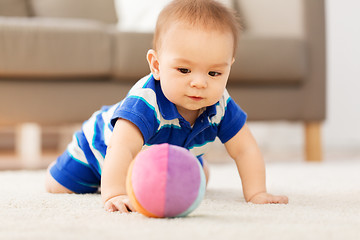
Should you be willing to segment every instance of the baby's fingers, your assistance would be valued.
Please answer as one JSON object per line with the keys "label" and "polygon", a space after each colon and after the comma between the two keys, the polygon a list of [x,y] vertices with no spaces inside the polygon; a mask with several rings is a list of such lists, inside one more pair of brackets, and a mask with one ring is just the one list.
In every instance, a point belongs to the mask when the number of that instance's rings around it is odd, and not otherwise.
{"label": "baby's fingers", "polygon": [[107,201],[104,207],[106,211],[113,212],[118,211],[122,213],[129,213],[129,211],[128,209],[122,201]]}
{"label": "baby's fingers", "polygon": [[128,211],[132,212],[136,212],[135,208],[133,207],[129,199],[124,199],[123,202],[128,210]]}
{"label": "baby's fingers", "polygon": [[108,201],[107,201],[104,206],[104,209],[109,212],[113,212],[118,210],[116,208],[115,206],[112,202]]}

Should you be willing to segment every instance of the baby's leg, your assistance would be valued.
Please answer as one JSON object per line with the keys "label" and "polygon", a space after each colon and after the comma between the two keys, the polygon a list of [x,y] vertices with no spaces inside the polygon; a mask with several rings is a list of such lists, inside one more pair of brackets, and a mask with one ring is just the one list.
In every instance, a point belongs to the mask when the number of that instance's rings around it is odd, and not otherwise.
{"label": "baby's leg", "polygon": [[74,134],[73,141],[68,146],[64,153],[57,158],[58,159],[48,167],[46,179],[46,190],[51,193],[93,193],[97,192],[100,185],[101,175],[101,171],[97,170],[99,166],[94,166],[89,163],[88,158],[95,164],[97,160],[92,153],[84,134],[79,131]]}
{"label": "baby's leg", "polygon": [[48,168],[47,170],[46,177],[45,187],[47,192],[52,193],[73,193],[72,191],[63,186],[59,183],[52,177],[50,173],[50,169],[55,163],[56,162],[52,162]]}

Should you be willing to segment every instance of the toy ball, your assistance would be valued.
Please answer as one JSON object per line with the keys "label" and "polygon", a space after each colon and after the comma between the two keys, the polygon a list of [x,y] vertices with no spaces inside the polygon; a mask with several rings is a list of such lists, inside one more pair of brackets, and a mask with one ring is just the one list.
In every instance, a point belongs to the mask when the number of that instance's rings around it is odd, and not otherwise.
{"label": "toy ball", "polygon": [[169,217],[184,217],[197,208],[205,195],[206,181],[203,169],[197,158],[190,153],[187,149],[169,144],[160,144],[158,145],[153,145],[139,153],[131,163],[128,171],[126,183],[126,189],[131,203],[135,210],[148,217],[162,218]]}

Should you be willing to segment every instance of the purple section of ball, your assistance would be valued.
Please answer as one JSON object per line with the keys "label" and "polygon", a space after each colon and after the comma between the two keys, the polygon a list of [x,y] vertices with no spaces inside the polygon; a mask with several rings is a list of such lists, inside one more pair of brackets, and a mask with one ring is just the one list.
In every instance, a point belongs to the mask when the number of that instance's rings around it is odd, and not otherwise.
{"label": "purple section of ball", "polygon": [[183,148],[171,145],[169,147],[168,172],[166,189],[165,212],[165,216],[169,216],[169,217],[178,215],[187,210],[191,206],[198,196],[200,184],[201,179],[199,166],[196,161],[198,161],[196,157],[192,155],[189,151]]}

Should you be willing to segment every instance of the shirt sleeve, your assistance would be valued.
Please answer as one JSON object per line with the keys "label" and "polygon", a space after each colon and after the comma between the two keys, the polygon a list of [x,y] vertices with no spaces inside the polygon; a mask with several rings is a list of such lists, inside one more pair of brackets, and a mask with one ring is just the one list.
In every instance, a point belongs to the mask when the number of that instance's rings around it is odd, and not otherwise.
{"label": "shirt sleeve", "polygon": [[152,135],[156,132],[159,125],[157,118],[156,113],[151,105],[144,99],[140,97],[136,96],[129,96],[124,99],[122,103],[118,106],[113,115],[110,124],[114,127],[116,122],[118,118],[126,119],[136,125],[142,134],[145,142],[147,142]]}
{"label": "shirt sleeve", "polygon": [[234,100],[229,97],[229,98],[225,107],[225,112],[224,116],[219,125],[218,130],[218,136],[222,143],[226,143],[228,141],[238,133],[242,128],[246,122],[247,118],[247,114],[236,104]]}

